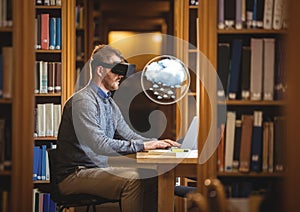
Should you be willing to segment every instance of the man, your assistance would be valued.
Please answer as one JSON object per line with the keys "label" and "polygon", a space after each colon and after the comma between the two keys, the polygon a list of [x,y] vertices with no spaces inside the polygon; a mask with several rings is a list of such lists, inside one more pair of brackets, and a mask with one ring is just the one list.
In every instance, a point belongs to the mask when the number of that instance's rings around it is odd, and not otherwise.
{"label": "man", "polygon": [[[145,150],[175,146],[181,146],[177,143],[169,139],[159,140],[146,138],[138,134],[131,130],[125,121],[118,107],[114,101],[110,96],[110,92],[118,89],[120,81],[126,73],[126,64],[120,52],[117,50],[107,45],[99,45],[94,50],[91,57],[91,69],[92,78],[87,86],[73,95],[65,104],[58,135],[57,147],[59,154],[58,163],[55,165],[60,192],[64,194],[84,193],[91,194],[110,199],[121,201],[122,211],[126,212],[141,211],[157,211],[157,178],[153,177],[145,179],[141,179],[141,174],[139,169],[131,168],[110,167],[108,164],[108,156],[112,155],[133,153]],[[114,139],[115,132],[125,139]]]}

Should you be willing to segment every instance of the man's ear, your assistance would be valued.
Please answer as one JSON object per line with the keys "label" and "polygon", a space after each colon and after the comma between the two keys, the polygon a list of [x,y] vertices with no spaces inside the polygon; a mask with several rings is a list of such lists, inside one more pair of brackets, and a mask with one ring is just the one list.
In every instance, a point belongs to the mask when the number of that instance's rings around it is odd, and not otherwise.
{"label": "man's ear", "polygon": [[105,71],[103,67],[101,66],[97,66],[96,69],[95,74],[96,72],[96,74],[99,78],[103,78],[105,75]]}

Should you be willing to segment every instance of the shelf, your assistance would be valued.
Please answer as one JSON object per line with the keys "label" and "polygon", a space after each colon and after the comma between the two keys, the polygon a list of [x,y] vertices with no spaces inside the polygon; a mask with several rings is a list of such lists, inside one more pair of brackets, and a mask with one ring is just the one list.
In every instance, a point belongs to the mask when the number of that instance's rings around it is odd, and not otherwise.
{"label": "shelf", "polygon": [[11,175],[11,171],[0,171],[0,176],[10,176]]}
{"label": "shelf", "polygon": [[284,106],[286,105],[286,101],[281,101],[283,100],[277,101],[269,101],[261,100],[263,101],[246,100],[228,100],[224,101],[218,101],[218,104],[234,105],[249,106],[280,106]]}
{"label": "shelf", "polygon": [[217,175],[219,177],[245,177],[262,178],[272,178],[283,177],[284,175],[284,173],[277,172],[273,173],[268,173],[260,172],[262,173],[251,172],[247,173],[235,172],[218,172]]}
{"label": "shelf", "polygon": [[36,5],[35,8],[38,9],[61,9],[61,6],[52,6],[40,5]]}
{"label": "shelf", "polygon": [[258,29],[239,29],[241,30],[235,29],[218,29],[217,32],[219,34],[286,34],[287,32],[287,30],[274,30]]}
{"label": "shelf", "polygon": [[12,32],[13,31],[13,27],[0,27],[0,32]]}
{"label": "shelf", "polygon": [[32,182],[35,184],[48,184],[51,182],[48,180],[36,180]]}
{"label": "shelf", "polygon": [[0,99],[0,104],[12,104],[12,99]]}
{"label": "shelf", "polygon": [[189,5],[189,9],[198,9],[198,5]]}
{"label": "shelf", "polygon": [[42,141],[46,140],[51,141],[56,141],[57,139],[57,137],[35,137],[34,140],[37,141]]}
{"label": "shelf", "polygon": [[63,51],[61,50],[44,50],[38,49],[37,48],[36,53],[60,53]]}
{"label": "shelf", "polygon": [[59,93],[46,93],[44,94],[34,94],[36,98],[37,97],[59,97],[63,94]]}

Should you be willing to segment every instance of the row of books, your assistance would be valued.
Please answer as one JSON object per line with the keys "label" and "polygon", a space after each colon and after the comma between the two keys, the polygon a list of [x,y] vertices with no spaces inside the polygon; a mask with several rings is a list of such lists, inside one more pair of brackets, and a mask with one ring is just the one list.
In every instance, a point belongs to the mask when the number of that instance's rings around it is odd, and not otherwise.
{"label": "row of books", "polygon": [[36,5],[40,5],[51,6],[61,6],[61,0],[36,0]]}
{"label": "row of books", "polygon": [[58,135],[58,131],[61,119],[61,104],[47,103],[43,104],[37,104],[37,106],[35,110],[35,118],[36,124],[34,136],[37,137],[44,137],[46,136],[55,137]]}
{"label": "row of books", "polygon": [[49,193],[38,192],[40,191],[36,188],[37,189],[33,189],[33,212],[56,212],[57,207],[56,203],[52,200]]}
{"label": "row of books", "polygon": [[34,146],[33,171],[33,181],[40,180],[50,180],[50,174],[48,157],[47,146],[45,145],[41,145],[43,146]]}
{"label": "row of books", "polygon": [[218,0],[218,29],[233,28],[237,29],[250,28],[255,28],[272,29],[279,30],[283,28],[287,28],[287,24],[286,5],[287,0]]}
{"label": "row of books", "polygon": [[0,0],[0,27],[12,27],[13,23],[12,16],[12,1],[14,0]]}
{"label": "row of books", "polygon": [[11,133],[10,124],[4,118],[0,118],[0,171],[6,170],[10,170],[11,168]]}
{"label": "row of books", "polygon": [[271,120],[263,120],[263,111],[254,110],[253,114],[242,114],[240,120],[237,116],[235,111],[228,111],[227,114],[226,127],[221,124],[221,130],[224,130],[218,149],[218,171],[222,172],[223,171],[228,172],[237,171],[246,173],[251,171],[256,172],[281,172],[285,170],[284,150],[286,134],[285,129],[285,118],[281,116],[276,116]]}
{"label": "row of books", "polygon": [[40,61],[36,61],[35,64],[36,64],[35,77],[35,93],[57,93],[61,92],[61,84],[62,86],[61,73],[62,66],[61,62],[54,62]]}
{"label": "row of books", "polygon": [[46,50],[50,49],[51,50],[60,50],[61,48],[61,18],[59,17],[50,17],[50,13],[41,13],[43,14],[38,14],[36,18],[35,19],[35,45],[36,49],[41,49]]}
{"label": "row of books", "polygon": [[219,84],[218,88],[218,97],[225,97],[229,99],[260,100],[278,100],[283,99],[286,88],[285,77],[283,63],[284,51],[282,51],[282,42],[273,38],[250,38],[250,46],[247,46],[247,40],[239,39],[233,39],[232,43],[224,42],[218,43],[218,54],[217,69],[218,75],[222,84],[223,88]]}
{"label": "row of books", "polygon": [[13,85],[12,87],[13,77],[13,48],[10,46],[5,46],[1,48],[2,53],[0,53],[0,98],[11,99],[12,97],[12,93]]}

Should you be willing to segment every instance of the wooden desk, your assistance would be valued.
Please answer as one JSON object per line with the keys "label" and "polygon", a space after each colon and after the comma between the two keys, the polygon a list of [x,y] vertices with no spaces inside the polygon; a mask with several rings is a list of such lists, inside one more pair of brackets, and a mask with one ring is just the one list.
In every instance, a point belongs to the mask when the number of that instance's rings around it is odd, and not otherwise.
{"label": "wooden desk", "polygon": [[177,155],[177,157],[172,157],[157,155],[150,155],[144,152],[140,152],[136,154],[136,159],[138,164],[149,164],[156,165],[159,173],[162,173],[158,177],[158,212],[170,212],[174,211],[174,192],[175,178],[178,177],[192,176],[195,177],[197,176],[197,165],[198,161],[197,157],[198,155],[197,150],[187,155],[186,154],[187,158],[179,158],[183,156]]}
{"label": "wooden desk", "polygon": [[109,164],[113,166],[128,166],[144,168],[150,168],[155,169],[159,172],[158,181],[158,212],[170,212],[174,211],[174,189],[176,177],[183,177],[187,176],[192,177],[197,177],[197,166],[198,160],[197,158],[198,154],[197,150],[194,150],[189,153],[176,153],[176,156],[152,155],[145,152],[141,152],[134,154],[128,155],[125,157],[109,157]]}

